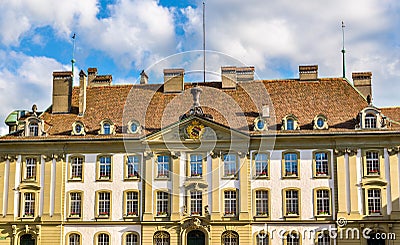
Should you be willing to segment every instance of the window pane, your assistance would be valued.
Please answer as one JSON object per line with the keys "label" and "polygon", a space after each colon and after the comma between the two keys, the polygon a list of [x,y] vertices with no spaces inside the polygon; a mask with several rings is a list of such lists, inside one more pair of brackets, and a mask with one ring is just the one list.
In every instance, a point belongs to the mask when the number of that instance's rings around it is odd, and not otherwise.
{"label": "window pane", "polygon": [[317,214],[320,215],[330,215],[330,195],[328,190],[317,190],[316,194],[317,196]]}
{"label": "window pane", "polygon": [[367,191],[368,198],[368,213],[371,214],[381,214],[381,191],[378,189],[371,189]]}
{"label": "window pane", "polygon": [[265,216],[269,215],[268,214],[268,191],[264,190],[260,190],[255,192],[256,215]]}
{"label": "window pane", "polygon": [[287,190],[286,193],[286,215],[297,215],[299,214],[298,205],[299,200],[298,199],[298,191],[296,190]]}
{"label": "window pane", "polygon": [[99,215],[109,215],[110,211],[110,193],[106,192],[100,192],[98,197]]}
{"label": "window pane", "polygon": [[163,156],[158,156],[157,159],[157,177],[164,178],[168,178],[169,176],[169,167],[170,161],[169,156],[165,156],[165,155]]}
{"label": "window pane", "polygon": [[71,234],[69,237],[69,245],[80,245],[80,235],[76,234]]}
{"label": "window pane", "polygon": [[34,158],[27,158],[26,160],[25,179],[33,180],[36,179],[36,159]]}
{"label": "window pane", "polygon": [[190,158],[190,176],[194,177],[198,176],[202,176],[202,155],[191,155]]}
{"label": "window pane", "polygon": [[190,194],[191,213],[193,215],[202,215],[202,192],[200,191],[191,191]]}
{"label": "window pane", "polygon": [[100,161],[99,165],[100,171],[100,178],[110,178],[111,176],[111,156],[102,156],[104,157],[100,157]]}
{"label": "window pane", "polygon": [[287,153],[284,155],[285,161],[285,176],[298,176],[298,165],[297,154],[293,153]]}
{"label": "window pane", "polygon": [[287,130],[294,130],[294,120],[292,119],[288,119],[287,122]]}
{"label": "window pane", "polygon": [[370,175],[379,175],[380,173],[379,159],[379,155],[378,152],[374,152],[368,151],[370,152],[366,152],[366,160],[367,174]]}
{"label": "window pane", "polygon": [[127,234],[125,240],[125,245],[138,245],[138,236],[135,234]]}
{"label": "window pane", "polygon": [[233,176],[236,174],[237,170],[236,155],[232,154],[228,154],[224,156],[224,176],[226,177]]}
{"label": "window pane", "polygon": [[160,216],[168,215],[168,199],[169,197],[167,192],[157,192],[157,215]]}
{"label": "window pane", "polygon": [[25,200],[24,207],[24,216],[28,216],[29,217],[34,216],[35,208],[35,194],[33,193],[24,193],[24,202]]}
{"label": "window pane", "polygon": [[107,234],[101,233],[103,234],[99,234],[98,237],[98,245],[109,245],[110,239],[108,234]]}
{"label": "window pane", "polygon": [[315,165],[316,176],[326,176],[329,174],[328,169],[328,154],[325,152],[319,152],[315,154],[315,161],[316,167]]}
{"label": "window pane", "polygon": [[79,193],[71,193],[70,196],[70,215],[73,216],[80,216],[81,214],[81,194]]}
{"label": "window pane", "polygon": [[128,176],[126,177],[131,178],[133,177],[138,178],[139,176],[139,156],[128,156],[127,161],[127,168]]}
{"label": "window pane", "polygon": [[72,157],[71,168],[71,178],[77,178],[81,179],[82,177],[83,158],[84,157],[74,157],[73,159]]}
{"label": "window pane", "polygon": [[236,215],[237,201],[237,196],[236,191],[225,191],[224,194],[224,201],[225,211],[225,215],[232,216]]}
{"label": "window pane", "polygon": [[127,215],[130,216],[137,216],[138,214],[138,192],[127,192],[126,195],[126,203]]}
{"label": "window pane", "polygon": [[255,155],[255,166],[256,176],[268,176],[268,158],[267,154],[263,154],[259,153]]}

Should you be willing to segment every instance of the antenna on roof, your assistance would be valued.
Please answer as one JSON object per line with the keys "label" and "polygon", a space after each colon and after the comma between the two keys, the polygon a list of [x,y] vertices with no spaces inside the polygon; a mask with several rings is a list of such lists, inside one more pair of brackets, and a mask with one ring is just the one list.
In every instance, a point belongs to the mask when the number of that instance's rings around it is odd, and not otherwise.
{"label": "antenna on roof", "polygon": [[345,59],[345,34],[344,30],[345,26],[343,20],[342,23],[342,46],[343,44],[342,48],[341,53],[342,51],[342,55],[343,71],[343,78],[347,77],[346,76],[346,73],[345,68],[346,70]]}
{"label": "antenna on roof", "polygon": [[74,58],[75,48],[75,42],[76,34],[74,33],[72,37],[73,41],[73,46],[72,57],[71,61],[72,65],[72,74],[74,77],[74,68],[75,62],[76,62]]}
{"label": "antenna on roof", "polygon": [[203,80],[204,84],[206,80],[206,62],[205,41],[205,4],[203,1]]}

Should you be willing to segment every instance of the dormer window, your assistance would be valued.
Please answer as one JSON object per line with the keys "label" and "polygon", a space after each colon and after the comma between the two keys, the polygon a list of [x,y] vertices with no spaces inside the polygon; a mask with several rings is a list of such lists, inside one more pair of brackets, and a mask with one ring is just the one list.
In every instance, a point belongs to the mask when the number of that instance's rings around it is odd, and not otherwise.
{"label": "dormer window", "polygon": [[85,131],[83,123],[79,121],[77,121],[72,124],[72,133],[70,134],[75,135],[85,135]]}
{"label": "dormer window", "polygon": [[140,131],[140,124],[136,121],[132,120],[132,121],[128,123],[128,132],[133,134],[135,133],[139,133]]}
{"label": "dormer window", "polygon": [[107,119],[106,119],[102,121],[100,125],[101,127],[99,133],[104,135],[108,135],[116,133],[115,132],[115,125],[113,124],[111,120]]}
{"label": "dormer window", "polygon": [[292,119],[288,119],[287,122],[286,130],[294,130],[294,120]]}
{"label": "dormer window", "polygon": [[297,117],[296,117],[292,114],[290,114],[283,118],[282,123],[282,130],[295,130],[299,129],[298,121]]}
{"label": "dormer window", "polygon": [[327,120],[327,119],[324,115],[320,114],[321,115],[318,115],[314,118],[313,123],[313,128],[316,129],[328,129]]}
{"label": "dormer window", "polygon": [[39,134],[39,127],[37,123],[35,122],[31,122],[29,125],[29,136],[38,136]]}
{"label": "dormer window", "polygon": [[261,117],[259,117],[254,120],[254,129],[257,131],[262,131],[267,130],[267,123],[265,119]]}
{"label": "dormer window", "polygon": [[377,127],[376,116],[372,114],[367,114],[365,117],[365,128],[375,128]]}
{"label": "dormer window", "polygon": [[357,119],[359,123],[356,127],[363,129],[381,129],[386,128],[386,118],[381,112],[379,109],[371,105],[362,110],[359,114],[357,118]]}

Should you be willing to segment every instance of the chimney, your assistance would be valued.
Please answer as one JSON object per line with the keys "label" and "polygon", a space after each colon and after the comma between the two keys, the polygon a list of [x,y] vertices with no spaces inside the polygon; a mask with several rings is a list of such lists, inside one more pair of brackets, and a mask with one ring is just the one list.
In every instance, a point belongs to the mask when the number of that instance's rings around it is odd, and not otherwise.
{"label": "chimney", "polygon": [[52,113],[69,113],[71,108],[72,88],[73,77],[73,73],[70,71],[63,71],[61,72],[53,72],[53,83],[52,106]]}
{"label": "chimney", "polygon": [[184,69],[164,69],[164,91],[165,93],[172,92],[182,92],[184,89]]}
{"label": "chimney", "polygon": [[354,72],[353,74],[352,72],[352,77],[354,86],[369,102],[370,103],[372,99],[372,89],[371,85],[372,85],[371,81],[372,77],[372,73],[370,72]]}
{"label": "chimney", "polygon": [[97,75],[97,68],[88,68],[87,73],[88,71],[88,84],[91,84],[94,79],[95,81],[95,79]]}
{"label": "chimney", "polygon": [[82,116],[84,115],[86,108],[86,98],[87,80],[87,76],[83,70],[81,70],[79,74],[79,115]]}
{"label": "chimney", "polygon": [[254,79],[254,73],[255,69],[254,66],[250,66],[248,67],[237,67],[236,70],[236,74],[237,82],[246,82],[253,81]]}
{"label": "chimney", "polygon": [[270,116],[270,109],[268,104],[263,104],[262,107],[262,117],[265,118],[269,118]]}
{"label": "chimney", "polygon": [[144,70],[142,70],[142,72],[140,74],[140,84],[147,84],[148,82],[148,75],[146,74]]}
{"label": "chimney", "polygon": [[318,65],[306,65],[302,66],[299,66],[299,77],[300,81],[310,81],[317,80],[318,78]]}
{"label": "chimney", "polygon": [[112,75],[98,75],[97,72],[97,68],[88,68],[88,87],[97,87],[106,86],[110,86],[112,82]]}
{"label": "chimney", "polygon": [[236,88],[237,75],[235,66],[227,66],[225,67],[221,67],[221,72],[222,88],[224,89],[229,88],[227,89],[232,89]]}

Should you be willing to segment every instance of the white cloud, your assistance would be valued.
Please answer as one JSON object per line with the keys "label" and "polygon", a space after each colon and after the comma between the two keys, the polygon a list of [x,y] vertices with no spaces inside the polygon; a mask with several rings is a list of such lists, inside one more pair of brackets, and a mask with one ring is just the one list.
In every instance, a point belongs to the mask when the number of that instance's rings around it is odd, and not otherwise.
{"label": "white cloud", "polygon": [[[263,78],[280,78],[287,75],[287,70],[292,71],[296,76],[298,64],[319,64],[320,76],[341,76],[342,72],[341,54],[342,42],[341,21],[345,20],[346,43],[347,77],[351,79],[351,71],[373,71],[373,85],[375,101],[378,105],[400,104],[400,100],[394,96],[384,97],[385,91],[389,94],[388,87],[400,89],[400,84],[395,82],[399,80],[398,57],[400,57],[400,48],[399,41],[395,38],[398,27],[400,4],[394,0],[387,1],[371,0],[305,1],[295,2],[287,0],[279,1],[264,1],[250,0],[245,2],[237,0],[206,1],[206,28],[207,48],[225,53],[256,67],[256,72]],[[202,7],[194,8],[189,7],[181,11],[189,19],[185,24],[186,35],[181,43],[186,43],[186,48],[193,46],[200,47],[201,39],[201,21]],[[277,70],[281,71],[280,75]]]}
{"label": "white cloud", "polygon": [[[0,74],[0,102],[1,106],[0,111],[0,117],[3,121],[11,111],[18,109],[25,109],[30,110],[33,104],[37,105],[39,110],[42,111],[51,105],[52,83],[52,72],[56,70],[64,70],[66,67],[55,60],[44,57],[30,57],[21,53],[11,52],[10,53],[0,52],[0,57],[5,56],[14,60],[11,64],[6,63],[1,67]],[[4,131],[4,129],[0,129],[0,131]]]}

